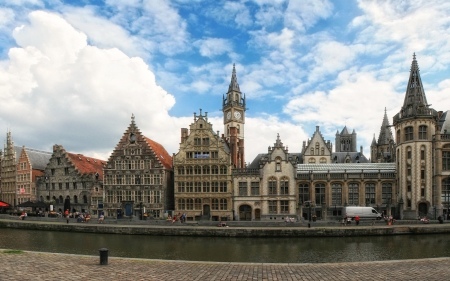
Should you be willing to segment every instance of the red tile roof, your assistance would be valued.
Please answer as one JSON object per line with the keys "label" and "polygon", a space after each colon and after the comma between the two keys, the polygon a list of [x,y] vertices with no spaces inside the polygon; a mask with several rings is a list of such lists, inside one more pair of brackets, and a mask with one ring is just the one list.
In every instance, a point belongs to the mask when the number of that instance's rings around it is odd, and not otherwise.
{"label": "red tile roof", "polygon": [[146,141],[151,147],[160,161],[166,169],[171,170],[173,162],[172,163],[172,158],[165,149],[162,145],[144,136],[143,136]]}
{"label": "red tile roof", "polygon": [[92,174],[99,173],[99,178],[102,179],[103,177],[103,168],[106,162],[106,161],[93,158],[89,157],[87,157],[81,154],[77,154],[69,153],[67,151],[67,154],[72,163],[77,167],[78,171],[82,174]]}

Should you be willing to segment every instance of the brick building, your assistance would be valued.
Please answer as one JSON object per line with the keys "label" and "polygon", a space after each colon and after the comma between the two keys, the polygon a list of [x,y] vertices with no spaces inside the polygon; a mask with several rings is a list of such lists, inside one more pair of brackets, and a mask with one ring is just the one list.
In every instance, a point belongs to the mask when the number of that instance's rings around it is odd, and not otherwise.
{"label": "brick building", "polygon": [[167,152],[162,145],[144,136],[140,131],[135,123],[134,116],[132,116],[131,123],[127,129],[109,158],[104,171],[105,206],[106,215],[119,218],[139,216],[145,212],[150,216],[154,218],[159,218],[163,217],[166,210],[173,210],[174,206],[173,199],[173,181],[172,158]]}
{"label": "brick building", "polygon": [[91,214],[96,215],[100,212],[103,201],[103,168],[106,161],[85,156],[81,154],[70,153],[65,150],[62,145],[54,145],[52,154],[42,176],[38,178],[36,186],[37,190],[37,198],[41,201],[49,203],[55,211],[63,212],[66,208],[72,212],[87,212]]}

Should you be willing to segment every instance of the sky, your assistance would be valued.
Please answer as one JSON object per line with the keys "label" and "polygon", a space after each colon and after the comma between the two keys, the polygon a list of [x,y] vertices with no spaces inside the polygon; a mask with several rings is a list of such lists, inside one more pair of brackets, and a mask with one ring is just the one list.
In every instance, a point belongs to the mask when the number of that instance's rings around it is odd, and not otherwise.
{"label": "sky", "polygon": [[390,121],[402,106],[413,54],[416,54],[427,99],[433,109],[445,111],[450,109],[450,1],[411,0],[407,1],[344,0],[340,1],[316,0],[289,1],[285,0],[242,0],[238,1],[188,0],[143,1],[139,0],[84,0],[72,1],[50,0],[7,0],[0,3],[0,134],[6,142],[6,132],[11,131],[15,145],[47,151],[51,151],[54,144],[62,145],[67,151],[107,160],[129,125],[133,113],[137,125],[144,135],[163,145],[169,154],[178,153],[181,128],[188,128],[194,120],[194,112],[206,112],[214,130],[223,133],[222,97],[227,92],[234,63],[240,88],[246,96],[247,107],[245,125],[246,161],[250,162],[260,153],[267,153],[267,148],[275,143],[278,134],[291,153],[301,152],[303,142],[311,138],[317,125],[325,139],[335,143],[335,134],[346,126],[351,131],[355,130],[358,137],[357,147],[363,146],[365,155],[369,158],[372,139],[378,137],[385,110]]}

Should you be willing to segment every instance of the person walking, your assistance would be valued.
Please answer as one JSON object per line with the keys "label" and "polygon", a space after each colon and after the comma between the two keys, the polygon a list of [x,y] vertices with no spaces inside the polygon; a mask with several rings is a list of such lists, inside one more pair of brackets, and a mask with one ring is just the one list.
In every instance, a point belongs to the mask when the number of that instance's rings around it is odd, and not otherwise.
{"label": "person walking", "polygon": [[65,216],[67,221],[67,225],[69,222],[69,211],[67,208],[66,211],[64,213]]}
{"label": "person walking", "polygon": [[354,218],[357,226],[358,224],[359,226],[360,218],[359,216],[355,216],[355,218]]}

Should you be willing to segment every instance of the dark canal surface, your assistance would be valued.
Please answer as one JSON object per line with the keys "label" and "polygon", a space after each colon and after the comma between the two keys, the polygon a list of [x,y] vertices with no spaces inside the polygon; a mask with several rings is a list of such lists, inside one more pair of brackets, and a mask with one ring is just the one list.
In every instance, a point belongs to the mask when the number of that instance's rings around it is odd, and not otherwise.
{"label": "dark canal surface", "polygon": [[155,236],[80,233],[68,232],[37,231],[13,229],[0,229],[0,248],[89,255],[99,255],[98,248],[109,248],[109,256],[154,259],[233,262],[298,263],[318,263],[339,262],[372,261],[445,257],[450,256],[450,235],[419,235],[372,237],[286,238],[243,238]]}

